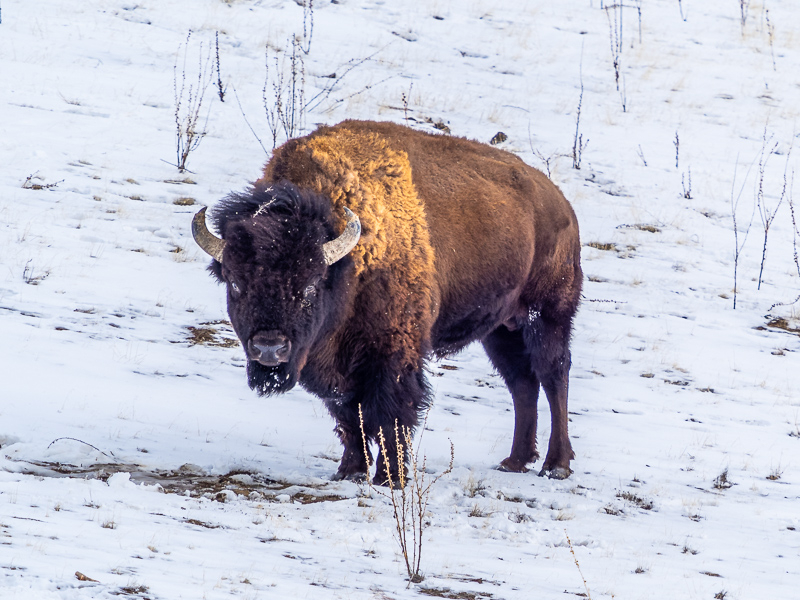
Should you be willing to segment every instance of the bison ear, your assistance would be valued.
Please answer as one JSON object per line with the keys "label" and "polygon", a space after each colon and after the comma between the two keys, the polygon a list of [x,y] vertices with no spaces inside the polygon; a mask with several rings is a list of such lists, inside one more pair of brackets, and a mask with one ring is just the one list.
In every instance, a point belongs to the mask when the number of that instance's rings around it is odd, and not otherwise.
{"label": "bison ear", "polygon": [[346,207],[344,207],[345,214],[347,218],[347,222],[343,233],[337,238],[323,244],[323,254],[326,265],[331,265],[338,261],[348,254],[356,245],[360,239],[361,231],[361,224],[358,216]]}

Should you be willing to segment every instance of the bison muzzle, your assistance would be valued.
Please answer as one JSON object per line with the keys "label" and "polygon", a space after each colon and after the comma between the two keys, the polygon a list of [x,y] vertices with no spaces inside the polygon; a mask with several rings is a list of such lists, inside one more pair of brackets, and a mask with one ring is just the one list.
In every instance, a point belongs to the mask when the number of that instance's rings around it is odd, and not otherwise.
{"label": "bison muzzle", "polygon": [[194,217],[192,235],[213,260],[209,269],[227,288],[228,315],[247,355],[248,385],[262,395],[286,392],[297,383],[322,398],[334,419],[344,451],[335,479],[364,479],[373,459],[361,436],[374,443],[382,429],[388,445],[388,464],[379,452],[375,482],[385,483],[387,470],[394,479],[408,458],[404,440],[394,439],[399,426],[414,430],[432,398],[425,374],[426,360],[451,354],[479,340],[510,390],[515,410],[515,429],[510,455],[499,464],[501,470],[523,473],[536,458],[537,401],[541,385],[549,401],[552,423],[549,445],[540,475],[567,478],[573,453],[568,434],[567,396],[572,321],[578,306],[582,281],[578,225],[570,204],[550,180],[512,154],[467,139],[424,133],[390,123],[347,121],[289,141],[275,151],[262,176],[247,192],[229,195],[214,208],[211,216],[220,238],[207,230],[205,208]]}

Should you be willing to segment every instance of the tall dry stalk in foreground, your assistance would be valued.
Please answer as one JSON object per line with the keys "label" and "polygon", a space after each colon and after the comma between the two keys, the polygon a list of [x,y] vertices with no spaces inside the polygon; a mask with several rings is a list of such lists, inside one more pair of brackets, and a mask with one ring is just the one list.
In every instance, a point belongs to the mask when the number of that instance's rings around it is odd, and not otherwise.
{"label": "tall dry stalk in foreground", "polygon": [[564,531],[569,547],[571,553],[584,585],[586,592],[586,596],[589,600],[593,600],[592,599],[588,586],[587,582],[582,572],[577,556],[575,552],[571,541],[565,529]]}
{"label": "tall dry stalk in foreground", "polygon": [[[367,478],[371,490],[383,497],[389,499],[392,505],[396,538],[403,556],[410,582],[418,583],[424,580],[421,570],[421,562],[423,546],[423,532],[427,525],[425,518],[432,486],[444,476],[452,472],[454,461],[454,446],[450,440],[450,460],[447,468],[441,473],[431,479],[427,479],[426,464],[426,456],[420,454],[420,445],[413,451],[412,440],[412,430],[408,427],[399,425],[395,419],[395,440],[398,459],[398,478],[394,479],[390,471],[389,450],[383,428],[379,428],[378,437],[379,450],[384,461],[388,491],[377,487]],[[364,452],[369,467],[371,462],[368,450],[361,406],[359,404],[359,416]],[[408,455],[409,465],[399,458]]]}

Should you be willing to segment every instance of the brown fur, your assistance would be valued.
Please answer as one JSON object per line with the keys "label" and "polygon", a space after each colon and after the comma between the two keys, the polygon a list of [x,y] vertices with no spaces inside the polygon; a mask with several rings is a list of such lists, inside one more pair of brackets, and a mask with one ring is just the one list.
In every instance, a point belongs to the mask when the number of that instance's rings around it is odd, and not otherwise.
{"label": "brown fur", "polygon": [[379,426],[390,432],[395,421],[413,428],[430,397],[423,369],[427,355],[454,353],[473,341],[481,341],[510,388],[515,406],[515,433],[510,456],[500,464],[505,470],[523,471],[536,456],[536,406],[540,384],[547,393],[553,421],[549,450],[542,471],[557,477],[567,476],[573,455],[567,432],[567,396],[571,323],[579,302],[582,278],[577,220],[567,200],[549,179],[510,153],[466,139],[420,132],[392,123],[346,121],[291,141],[277,149],[254,189],[266,191],[283,180],[330,200],[336,233],[344,229],[343,207],[348,207],[362,219],[362,238],[346,260],[331,269],[348,289],[336,299],[342,307],[336,325],[303,352],[301,384],[329,401],[345,451],[338,477],[354,477],[367,470],[358,427],[357,406],[364,402],[368,437],[374,439]]}

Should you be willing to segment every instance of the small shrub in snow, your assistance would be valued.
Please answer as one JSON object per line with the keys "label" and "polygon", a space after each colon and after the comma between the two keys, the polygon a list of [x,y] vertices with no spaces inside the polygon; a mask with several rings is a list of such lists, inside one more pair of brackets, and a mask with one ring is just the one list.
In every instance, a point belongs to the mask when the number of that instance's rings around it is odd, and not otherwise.
{"label": "small shrub in snow", "polygon": [[[423,543],[422,533],[430,523],[426,517],[431,488],[439,479],[453,471],[454,451],[452,441],[450,445],[450,460],[447,468],[441,473],[430,480],[426,479],[426,457],[420,454],[420,449],[413,450],[411,428],[398,425],[396,420],[394,436],[397,445],[396,452],[398,457],[408,455],[410,465],[398,460],[398,479],[394,481],[390,469],[389,451],[382,428],[378,431],[379,450],[382,454],[386,468],[386,484],[388,491],[378,488],[367,478],[371,489],[379,495],[390,500],[392,505],[396,536],[405,564],[410,582],[418,583],[424,580],[420,567]],[[369,466],[370,456],[368,451],[362,411],[359,404],[359,413],[364,453]],[[423,422],[422,431],[426,428]]]}
{"label": "small shrub in snow", "polygon": [[728,478],[728,469],[726,468],[720,475],[715,478],[713,482],[713,486],[715,489],[722,490],[728,489],[734,485]]}
{"label": "small shrub in snow", "polygon": [[184,172],[190,153],[198,147],[206,134],[205,123],[208,119],[208,112],[204,124],[200,124],[201,111],[206,90],[211,83],[212,75],[210,65],[211,61],[210,52],[204,55],[202,43],[198,52],[198,62],[195,81],[193,73],[189,73],[190,81],[187,87],[187,63],[188,53],[191,36],[191,32],[187,35],[183,51],[183,59],[180,77],[178,71],[178,60],[180,56],[180,49],[173,68],[173,76],[174,102],[175,108],[174,115],[176,127],[176,166],[180,172]]}

